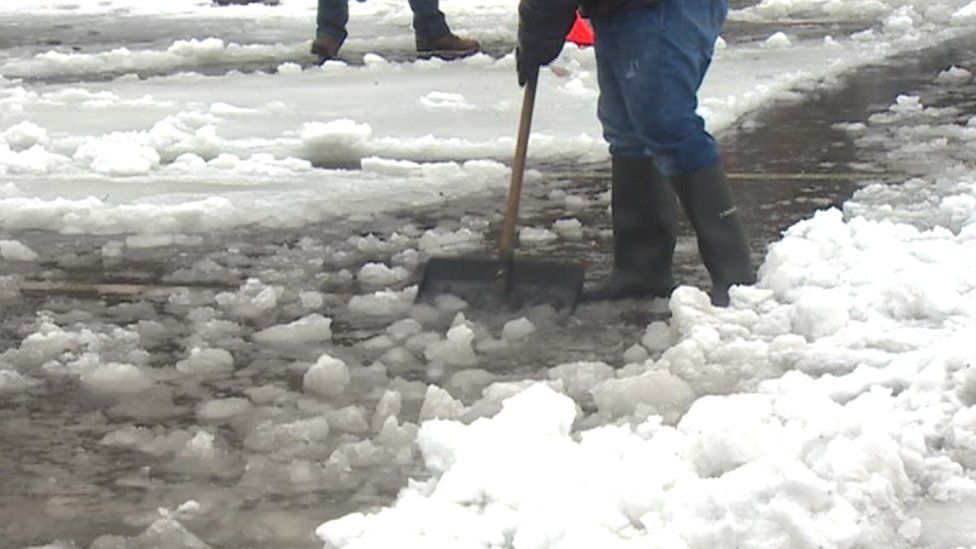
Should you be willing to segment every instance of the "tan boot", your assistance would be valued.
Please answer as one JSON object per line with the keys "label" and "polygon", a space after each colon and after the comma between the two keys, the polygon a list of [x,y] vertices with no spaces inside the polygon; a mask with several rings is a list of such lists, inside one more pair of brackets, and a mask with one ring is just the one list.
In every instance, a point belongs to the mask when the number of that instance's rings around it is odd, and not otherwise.
{"label": "tan boot", "polygon": [[434,38],[416,37],[416,45],[418,53],[423,57],[436,57],[447,60],[458,59],[472,55],[480,51],[480,44],[475,39],[470,39],[462,38],[450,32]]}
{"label": "tan boot", "polygon": [[311,53],[319,57],[320,61],[324,61],[335,58],[342,44],[342,40],[332,36],[326,35],[315,38],[311,45]]}

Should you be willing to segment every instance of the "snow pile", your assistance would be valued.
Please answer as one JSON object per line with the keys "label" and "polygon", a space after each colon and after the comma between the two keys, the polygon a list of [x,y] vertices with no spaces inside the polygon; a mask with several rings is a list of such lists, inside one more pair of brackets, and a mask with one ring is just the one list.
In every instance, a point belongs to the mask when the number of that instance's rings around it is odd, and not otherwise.
{"label": "snow pile", "polygon": [[[641,341],[651,358],[616,371],[600,363],[565,364],[549,370],[554,384],[533,384],[506,394],[499,414],[464,423],[457,408],[421,425],[417,439],[430,480],[410,482],[393,505],[371,514],[356,513],[324,524],[316,531],[329,548],[363,549],[403,545],[421,547],[717,547],[902,547],[932,544],[949,547],[971,541],[959,528],[941,529],[935,504],[968,509],[976,502],[976,480],[969,470],[976,462],[975,369],[971,342],[976,323],[976,181],[955,162],[944,162],[919,201],[920,185],[867,187],[848,204],[847,215],[828,209],[790,228],[769,252],[755,287],[733,289],[731,308],[713,309],[703,291],[682,287],[672,296],[670,322],[651,324]],[[863,138],[887,132],[920,131],[958,136],[962,126],[952,112],[934,110],[903,97],[887,113],[874,118]],[[465,337],[455,334],[450,356],[464,356]],[[896,149],[919,141],[886,139]],[[913,203],[909,216],[891,205]],[[968,154],[968,147],[954,146],[955,154]],[[936,124],[917,125],[919,115]]]}
{"label": "snow pile", "polygon": [[177,40],[163,51],[146,50],[132,51],[124,47],[104,52],[90,54],[86,53],[50,51],[37,55],[31,59],[10,60],[0,64],[0,72],[8,77],[21,78],[41,78],[54,76],[99,74],[148,72],[155,74],[180,68],[204,66],[218,62],[232,62],[243,63],[270,59],[286,60],[304,52],[304,44],[270,45],[225,43],[222,39],[212,37],[204,39]]}

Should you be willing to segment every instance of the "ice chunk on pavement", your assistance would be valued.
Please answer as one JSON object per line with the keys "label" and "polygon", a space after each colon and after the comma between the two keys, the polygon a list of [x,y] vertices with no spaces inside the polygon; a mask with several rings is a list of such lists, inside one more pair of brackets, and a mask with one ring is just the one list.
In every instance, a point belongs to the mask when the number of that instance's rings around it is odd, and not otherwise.
{"label": "ice chunk on pavement", "polygon": [[649,352],[661,352],[669,348],[672,344],[672,333],[670,328],[665,322],[659,321],[655,321],[648,325],[642,338],[641,343]]}
{"label": "ice chunk on pavement", "polygon": [[461,399],[465,399],[469,402],[479,397],[484,389],[496,380],[496,376],[488,371],[480,369],[467,369],[455,373],[451,375],[447,383],[447,388],[454,394],[459,395]]}
{"label": "ice chunk on pavement", "polygon": [[786,34],[780,31],[772,35],[763,42],[762,46],[768,48],[788,48],[792,46],[792,42]]}
{"label": "ice chunk on pavement", "polygon": [[33,250],[19,241],[15,240],[0,240],[0,255],[4,260],[29,262],[36,261],[40,256]]}
{"label": "ice chunk on pavement", "polygon": [[976,1],[973,1],[958,10],[952,14],[952,22],[957,25],[961,25],[970,24],[976,22]]}
{"label": "ice chunk on pavement", "polygon": [[420,250],[430,255],[453,254],[476,250],[479,246],[482,239],[482,235],[467,228],[463,228],[455,232],[447,231],[440,228],[427,230],[419,240],[418,245]]}
{"label": "ice chunk on pavement", "polygon": [[304,317],[288,324],[273,326],[255,333],[252,338],[257,342],[265,344],[276,344],[280,345],[313,343],[331,340],[332,335],[331,326],[332,319],[316,313]]}
{"label": "ice chunk on pavement", "polygon": [[305,158],[316,164],[325,164],[346,163],[359,160],[366,156],[372,131],[370,124],[360,124],[348,119],[338,119],[327,123],[317,122],[306,123],[302,128],[301,139],[304,150]]}
{"label": "ice chunk on pavement", "polygon": [[269,384],[246,388],[245,392],[252,401],[258,405],[273,405],[280,404],[290,399],[295,395],[283,387]]}
{"label": "ice chunk on pavement", "polygon": [[223,421],[245,413],[249,412],[253,409],[253,405],[248,399],[237,397],[231,397],[227,398],[215,399],[206,402],[199,406],[196,413],[197,417],[204,421]]}
{"label": "ice chunk on pavement", "polygon": [[571,218],[569,219],[561,219],[554,222],[553,226],[553,230],[558,236],[568,240],[578,240],[583,238],[583,227],[581,222],[575,218]]}
{"label": "ice chunk on pavement", "polygon": [[388,326],[386,331],[388,335],[398,342],[402,342],[413,336],[422,332],[423,328],[419,321],[412,319],[402,319]]}
{"label": "ice chunk on pavement", "polygon": [[232,316],[242,318],[257,318],[264,315],[277,305],[277,301],[283,293],[283,288],[263,284],[259,279],[251,278],[246,281],[236,293],[224,292],[218,294],[215,298],[220,308]]}
{"label": "ice chunk on pavement", "polygon": [[101,247],[101,253],[104,258],[121,258],[125,249],[125,243],[120,240],[109,240]]}
{"label": "ice chunk on pavement", "polygon": [[339,409],[330,411],[326,413],[326,417],[331,427],[337,430],[355,434],[360,434],[365,433],[371,428],[366,418],[366,413],[362,406],[356,405],[351,405]]}
{"label": "ice chunk on pavement", "polygon": [[228,373],[234,370],[234,359],[230,352],[223,349],[202,349],[198,347],[194,347],[191,351],[190,356],[176,364],[176,369],[182,373],[193,375],[210,375]]}
{"label": "ice chunk on pavement", "polygon": [[409,337],[404,344],[404,347],[411,352],[421,353],[431,345],[441,340],[441,336],[435,332],[422,332]]}
{"label": "ice chunk on pavement", "polygon": [[395,418],[400,414],[402,406],[402,398],[399,392],[391,389],[392,390],[386,390],[377,404],[371,423],[371,430],[374,432],[379,432],[388,418]]}
{"label": "ice chunk on pavement", "polygon": [[455,399],[445,390],[435,385],[429,385],[421,408],[418,421],[422,422],[434,419],[458,419],[464,412],[465,408],[463,404]]}
{"label": "ice chunk on pavement", "polygon": [[356,276],[357,280],[364,284],[376,286],[387,286],[392,285],[409,278],[410,272],[406,269],[402,267],[395,267],[391,268],[382,263],[365,263]]}
{"label": "ice chunk on pavement", "polygon": [[532,245],[536,245],[551,242],[558,239],[558,235],[549,230],[544,228],[524,227],[519,230],[518,238],[519,244]]}
{"label": "ice chunk on pavement", "polygon": [[178,522],[172,518],[162,518],[152,523],[142,534],[129,538],[112,535],[99,536],[88,549],[135,549],[150,548],[185,549],[210,549],[210,546],[188,531]]}
{"label": "ice chunk on pavement", "polygon": [[306,372],[303,379],[303,386],[306,392],[321,396],[332,397],[341,395],[349,386],[351,382],[351,375],[348,367],[343,361],[324,353]]}
{"label": "ice chunk on pavement", "polygon": [[381,363],[387,367],[390,372],[399,374],[416,371],[420,368],[421,363],[411,351],[404,347],[393,347],[386,351],[380,358]]}
{"label": "ice chunk on pavement", "polygon": [[230,477],[238,474],[238,459],[236,455],[226,449],[223,443],[219,443],[217,437],[213,434],[204,430],[200,430],[177,451],[173,459],[166,467],[172,470],[193,475],[212,475],[220,477]]}
{"label": "ice chunk on pavement", "polygon": [[318,416],[280,424],[275,424],[271,422],[262,422],[244,439],[244,446],[255,451],[280,451],[289,447],[296,446],[321,443],[328,439],[330,432],[330,426],[326,417]]}
{"label": "ice chunk on pavement", "polygon": [[525,316],[517,319],[506,322],[503,327],[501,336],[503,340],[512,343],[523,341],[529,338],[536,330],[535,326]]}
{"label": "ice chunk on pavement", "polygon": [[117,404],[110,409],[110,414],[143,420],[169,418],[181,415],[186,412],[185,408],[175,405],[173,401],[173,389],[168,386],[157,384],[144,391],[132,394],[123,395]]}
{"label": "ice chunk on pavement", "polygon": [[6,276],[0,275],[0,299],[20,298],[20,294],[18,278],[14,276]]}
{"label": "ice chunk on pavement", "polygon": [[641,363],[648,359],[650,355],[644,347],[638,344],[634,344],[625,351],[623,355],[624,362],[628,364]]}
{"label": "ice chunk on pavement", "polygon": [[288,75],[299,74],[302,72],[302,68],[300,64],[289,62],[279,64],[276,70],[277,73],[283,75]]}
{"label": "ice chunk on pavement", "polygon": [[153,380],[138,367],[130,364],[116,363],[110,363],[99,366],[81,377],[82,383],[88,388],[97,392],[115,394],[129,394],[144,391],[153,385]]}
{"label": "ice chunk on pavement", "polygon": [[183,429],[157,435],[154,431],[144,427],[137,427],[133,425],[128,425],[105,435],[100,442],[102,445],[132,449],[156,456],[162,456],[170,453],[174,454],[184,447],[194,436]]}
{"label": "ice chunk on pavement", "polygon": [[324,304],[324,297],[322,293],[317,291],[302,291],[299,295],[299,297],[302,307],[308,310],[313,310],[320,309]]}
{"label": "ice chunk on pavement", "polygon": [[87,164],[93,171],[107,175],[126,176],[145,175],[160,165],[161,157],[155,148],[130,140],[125,140],[120,136],[110,138],[90,138],[79,146],[74,155],[74,160]]}
{"label": "ice chunk on pavement", "polygon": [[883,21],[883,26],[884,32],[889,33],[902,34],[910,32],[915,26],[915,22],[913,16],[917,18],[918,16],[911,7],[902,7],[887,16]]}
{"label": "ice chunk on pavement", "polygon": [[351,312],[372,316],[393,316],[406,313],[413,303],[417,292],[417,286],[413,285],[401,291],[384,290],[378,291],[370,295],[357,295],[352,297],[348,306]]}
{"label": "ice chunk on pavement", "polygon": [[457,111],[474,110],[478,108],[470,104],[462,94],[437,91],[432,91],[426,95],[420,98],[420,103],[429,110],[436,111],[436,110]]}
{"label": "ice chunk on pavement", "polygon": [[472,346],[475,335],[472,329],[465,324],[451,328],[447,333],[447,338],[443,341],[434,342],[427,347],[424,352],[427,359],[432,362],[439,362],[450,365],[465,366],[473,366],[479,362]]}
{"label": "ice chunk on pavement", "polygon": [[21,151],[26,150],[36,145],[45,145],[48,141],[48,133],[46,129],[30,121],[23,121],[8,128],[0,133],[0,142],[5,142],[15,151]]}
{"label": "ice chunk on pavement", "polygon": [[583,362],[578,362],[562,364],[548,370],[548,379],[561,381],[566,392],[576,400],[587,401],[592,400],[592,391],[602,383],[615,377],[614,370],[611,366],[603,362]]}
{"label": "ice chunk on pavement", "polygon": [[8,393],[16,393],[21,392],[40,383],[39,381],[23,375],[15,371],[0,368],[0,394]]}
{"label": "ice chunk on pavement", "polygon": [[593,389],[593,396],[599,410],[615,417],[624,417],[637,412],[640,405],[649,406],[668,423],[674,423],[688,410],[695,398],[695,393],[687,382],[667,372],[651,371],[635,377],[608,380]]}
{"label": "ice chunk on pavement", "polygon": [[[436,295],[434,299],[436,311],[450,314],[459,312],[467,308],[469,303],[457,296],[449,294]],[[428,320],[433,321],[437,319],[437,314]],[[426,320],[415,315],[415,318],[421,321]]]}

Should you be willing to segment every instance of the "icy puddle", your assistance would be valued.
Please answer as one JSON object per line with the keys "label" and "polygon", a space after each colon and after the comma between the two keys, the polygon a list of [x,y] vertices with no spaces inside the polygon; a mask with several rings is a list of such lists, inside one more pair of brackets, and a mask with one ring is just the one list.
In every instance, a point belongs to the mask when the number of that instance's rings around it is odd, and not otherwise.
{"label": "icy puddle", "polygon": [[[543,307],[514,315],[465,312],[462,303],[445,298],[435,306],[412,304],[419,249],[480,254],[482,231],[489,221],[457,212],[461,222],[426,230],[380,215],[366,222],[347,219],[301,231],[246,231],[188,237],[67,237],[38,232],[22,235],[8,253],[40,252],[33,262],[8,261],[2,291],[2,340],[7,351],[0,355],[0,514],[4,515],[3,538],[19,546],[61,539],[95,547],[112,547],[104,534],[147,537],[161,527],[167,544],[184,537],[183,526],[210,545],[316,547],[315,527],[324,521],[373,504],[388,503],[409,477],[422,473],[414,441],[419,421],[436,417],[472,419],[497,413],[501,401],[532,381],[562,377],[576,395],[614,376],[613,365],[640,360],[668,346],[666,326],[645,337],[649,320],[667,313],[663,302],[654,314],[642,302],[616,309],[583,306],[573,317]],[[553,375],[549,366],[587,360]],[[671,382],[691,394],[677,378],[660,386],[662,399]],[[602,335],[593,333],[593,325],[618,327]],[[538,247],[556,236],[540,229]],[[582,238],[582,228],[569,227],[569,238]],[[592,396],[580,401],[596,411]]]}

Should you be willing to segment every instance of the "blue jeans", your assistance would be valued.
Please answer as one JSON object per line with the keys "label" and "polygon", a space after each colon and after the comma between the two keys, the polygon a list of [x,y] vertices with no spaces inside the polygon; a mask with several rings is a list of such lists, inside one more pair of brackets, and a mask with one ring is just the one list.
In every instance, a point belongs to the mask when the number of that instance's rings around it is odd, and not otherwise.
{"label": "blue jeans", "polygon": [[[417,35],[426,38],[434,38],[450,32],[443,13],[439,9],[439,0],[407,0],[413,13],[413,26]],[[342,41],[347,37],[346,25],[349,19],[348,0],[318,0],[316,37],[326,35],[335,37]]]}
{"label": "blue jeans", "polygon": [[719,152],[714,139],[705,129],[703,120],[697,113],[697,92],[711,61],[715,43],[728,12],[728,0],[661,0],[658,4],[593,20],[599,88],[598,115],[612,155],[632,157],[653,157],[660,171],[668,176],[691,174],[719,162]]}

